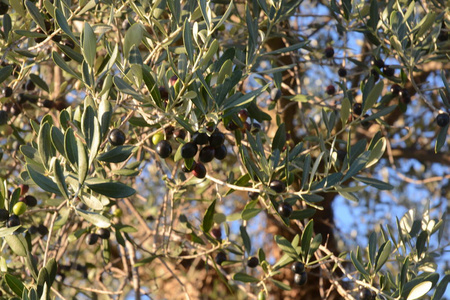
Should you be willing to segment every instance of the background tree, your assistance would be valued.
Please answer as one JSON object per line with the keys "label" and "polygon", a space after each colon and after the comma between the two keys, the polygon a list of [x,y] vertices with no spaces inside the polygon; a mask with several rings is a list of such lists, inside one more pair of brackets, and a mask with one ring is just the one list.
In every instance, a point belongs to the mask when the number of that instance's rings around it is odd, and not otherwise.
{"label": "background tree", "polygon": [[1,136],[0,234],[2,241],[0,296],[24,299],[68,298],[245,299],[443,299],[449,279],[448,230],[444,217],[448,209],[450,160],[446,143],[449,124],[449,74],[448,4],[443,1],[264,1],[118,1],[72,0],[0,1],[2,24],[0,81],[2,85]]}

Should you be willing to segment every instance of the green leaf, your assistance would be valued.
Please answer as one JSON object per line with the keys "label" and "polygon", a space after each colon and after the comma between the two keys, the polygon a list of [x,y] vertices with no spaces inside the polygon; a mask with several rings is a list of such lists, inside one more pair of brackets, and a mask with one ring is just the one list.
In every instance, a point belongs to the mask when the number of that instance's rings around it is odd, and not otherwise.
{"label": "green leaf", "polygon": [[140,51],[137,47],[138,46],[132,46],[131,50],[130,51],[130,55],[129,60],[130,64],[134,64],[139,65],[139,67],[135,69],[138,73],[135,74],[141,73],[142,68],[140,66],[142,66],[144,64]]}
{"label": "green leaf", "polygon": [[104,99],[100,102],[99,106],[98,113],[102,137],[107,133],[111,119],[112,115],[112,106],[108,99]]}
{"label": "green leaf", "polygon": [[204,215],[202,223],[202,230],[205,232],[210,232],[208,231],[212,228],[214,221],[214,216],[215,210],[216,198],[210,205]]}
{"label": "green leaf", "polygon": [[391,184],[378,180],[374,178],[370,178],[364,177],[354,176],[353,178],[358,181],[362,182],[366,184],[376,188],[380,190],[391,190],[394,188]]}
{"label": "green leaf", "polygon": [[9,1],[11,6],[21,17],[25,17],[26,15],[26,13],[23,5],[23,1]]}
{"label": "green leaf", "polygon": [[272,119],[270,115],[261,110],[257,104],[256,105],[256,101],[252,101],[246,108],[249,113],[250,118],[251,118],[261,123],[264,121],[271,121]]}
{"label": "green leaf", "polygon": [[447,135],[449,127],[449,124],[447,124],[447,125],[441,128],[440,129],[435,145],[435,152],[436,154],[445,143],[448,135]]}
{"label": "green leaf", "polygon": [[12,28],[12,22],[11,18],[9,14],[5,14],[3,18],[3,30],[5,38],[5,41],[8,41],[9,34]]}
{"label": "green leaf", "polygon": [[247,207],[242,211],[241,216],[242,219],[247,221],[251,219],[257,215],[262,211],[262,209],[256,208],[247,208]]}
{"label": "green leaf", "polygon": [[372,108],[377,101],[379,97],[380,97],[384,87],[384,81],[379,81],[372,89],[369,93],[367,97],[367,98],[363,104],[363,110],[362,114],[364,114],[368,110]]}
{"label": "green leaf", "polygon": [[351,107],[351,106],[350,102],[348,98],[345,98],[342,100],[340,114],[341,121],[343,125],[347,123],[349,115],[350,115]]}
{"label": "green leaf", "polygon": [[349,169],[342,180],[341,181],[341,182],[345,182],[348,178],[349,179],[355,175],[359,172],[364,168],[368,161],[369,153],[370,155],[369,151],[366,151],[355,160],[351,165]]}
{"label": "green leaf", "polygon": [[440,300],[444,294],[446,290],[447,286],[450,281],[450,274],[448,274],[444,276],[437,286],[431,300]]}
{"label": "green leaf", "polygon": [[436,15],[434,12],[430,12],[425,15],[425,16],[414,28],[412,31],[414,31],[418,30],[417,35],[416,33],[415,40],[416,40],[422,37],[432,26],[436,19]]}
{"label": "green leaf", "polygon": [[35,183],[41,188],[46,191],[52,193],[59,195],[61,195],[58,187],[57,184],[47,177],[40,173],[36,171],[29,165],[28,166],[27,164],[26,169],[30,177],[33,181]]}
{"label": "green leaf", "polygon": [[381,268],[386,262],[388,260],[391,253],[391,248],[392,246],[391,241],[387,241],[381,246],[378,252],[375,262],[375,272],[378,272]]}
{"label": "green leaf", "polygon": [[233,64],[231,60],[226,60],[224,64],[222,66],[218,74],[217,79],[217,84],[219,85],[223,83],[226,78],[231,76],[233,69]]}
{"label": "green leaf", "polygon": [[286,65],[274,68],[272,68],[260,71],[257,71],[257,73],[262,75],[265,74],[274,74],[286,71],[287,70],[291,70],[292,68],[296,66],[296,64],[289,64],[291,65]]}
{"label": "green leaf", "polygon": [[139,231],[136,228],[129,225],[117,224],[113,227],[122,232],[129,233],[134,233]]}
{"label": "green leaf", "polygon": [[234,274],[233,276],[233,280],[244,282],[248,282],[253,283],[260,282],[260,280],[256,278],[245,273],[237,272],[239,273]]}
{"label": "green leaf", "polygon": [[89,23],[85,22],[84,27],[82,39],[82,43],[81,47],[82,53],[86,61],[90,68],[93,68],[96,54],[96,37],[93,30],[89,24]]}
{"label": "green leaf", "polygon": [[18,234],[20,235],[9,235],[4,237],[5,240],[13,252],[19,256],[26,257],[27,255],[27,243],[23,235]]}
{"label": "green leaf", "polygon": [[[63,128],[64,132],[66,130],[71,127],[70,126],[69,123],[71,122],[71,118],[67,109],[65,109],[61,111],[59,117],[59,122],[62,130]],[[70,107],[69,109],[71,109]]]}
{"label": "green leaf", "polygon": [[52,18],[56,18],[55,13],[55,6],[53,4],[54,0],[44,0],[43,2],[45,9],[47,12]]}
{"label": "green leaf", "polygon": [[22,294],[25,287],[21,280],[10,274],[6,273],[5,275],[4,273],[4,278],[7,284],[11,289],[18,297],[22,297]]}
{"label": "green leaf", "polygon": [[199,0],[199,4],[202,15],[207,28],[208,34],[210,33],[212,24],[211,19],[211,9],[209,6],[209,0],[207,6],[207,0]]}
{"label": "green leaf", "polygon": [[78,166],[78,158],[77,141],[75,137],[73,129],[69,127],[66,131],[65,134],[64,139],[64,143],[65,155],[72,165],[77,166]]}
{"label": "green leaf", "polygon": [[80,43],[76,37],[73,34],[71,30],[63,13],[57,8],[55,10],[56,20],[61,29],[78,45],[80,45]]}
{"label": "green leaf", "polygon": [[196,70],[198,71],[194,74],[196,74],[202,85],[205,89],[209,97],[214,98],[210,87],[205,80],[201,71],[200,70]]}
{"label": "green leaf", "polygon": [[94,122],[93,127],[94,125],[93,131],[93,135],[91,141],[91,146],[89,150],[89,165],[93,165],[92,164],[98,153],[99,147],[100,149],[101,139],[101,135],[100,126],[98,120],[96,116],[94,116]]}
{"label": "green leaf", "polygon": [[246,230],[246,227],[242,226],[240,226],[240,233],[243,240],[244,246],[247,253],[248,254],[250,255],[251,251],[251,241],[249,236]]}
{"label": "green leaf", "polygon": [[94,80],[93,75],[91,70],[92,70],[87,63],[86,60],[83,60],[82,65],[82,78],[84,83],[86,87],[93,89],[94,85]]}
{"label": "green leaf", "polygon": [[[439,93],[442,101],[445,107],[448,109],[450,108],[450,104],[449,99],[450,101],[449,97],[450,98],[450,93],[446,94],[448,92],[445,89],[441,88],[440,90],[439,88]],[[449,96],[447,96],[448,94]]]}
{"label": "green leaf", "polygon": [[44,18],[37,7],[35,5],[33,2],[26,0],[25,3],[27,9],[30,15],[35,22],[35,23],[39,25],[39,26],[43,31],[47,33],[47,28],[46,30],[45,22]]}
{"label": "green leaf", "polygon": [[204,65],[208,65],[211,61],[213,57],[217,52],[219,49],[219,44],[218,40],[214,39],[211,43],[205,55],[204,55],[200,64],[200,67],[203,67]]}
{"label": "green leaf", "polygon": [[284,283],[280,281],[276,280],[272,278],[269,279],[274,283],[274,285],[283,290],[290,291],[291,289],[290,285]]}
{"label": "green leaf", "polygon": [[90,180],[85,183],[91,190],[102,195],[112,198],[124,198],[132,196],[136,191],[132,188],[127,185],[120,182],[113,181],[95,180]]}
{"label": "green leaf", "polygon": [[110,220],[106,217],[96,212],[86,211],[78,208],[76,209],[79,215],[92,224],[97,227],[104,228],[109,228],[111,225]]}
{"label": "green leaf", "polygon": [[58,65],[61,69],[70,74],[79,80],[82,81],[81,75],[72,70],[64,60],[61,56],[61,55],[54,51],[53,53],[52,51],[52,58],[56,65]]}
{"label": "green leaf", "polygon": [[[46,291],[46,287],[49,285],[46,285],[46,283],[49,279],[49,277],[47,269],[45,267],[40,269],[38,277],[36,284],[37,284],[37,293],[39,296],[43,296]],[[46,299],[46,297],[42,297],[39,299]]]}
{"label": "green leaf", "polygon": [[42,161],[36,149],[30,146],[26,145],[22,145],[20,148],[20,150],[22,153],[26,158],[28,163],[32,162],[34,166],[43,172],[45,171],[43,167]]}
{"label": "green leaf", "polygon": [[359,202],[358,196],[357,198],[354,193],[350,192],[348,192],[341,190],[338,188],[336,188],[336,189],[340,195],[346,199],[356,202],[356,203]]}
{"label": "green leaf", "polygon": [[149,67],[145,65],[143,66],[142,67],[142,73],[144,82],[150,94],[152,99],[156,105],[160,108],[164,107],[163,102],[162,104],[160,93],[157,85],[156,84],[155,80],[151,74],[148,68]]}
{"label": "green leaf", "polygon": [[301,220],[312,217],[315,214],[316,210],[317,209],[311,208],[306,208],[308,209],[298,210],[294,210],[291,215],[290,218],[290,219]]}
{"label": "green leaf", "polygon": [[[48,36],[44,33],[42,33],[25,30],[14,30],[14,34],[15,33],[22,36],[33,38],[45,38]],[[35,57],[34,55],[33,57]]]}
{"label": "green leaf", "polygon": [[49,88],[46,82],[40,78],[41,77],[35,74],[30,74],[30,79],[39,87],[48,93],[49,93]]}
{"label": "green leaf", "polygon": [[306,42],[301,42],[290,46],[282,48],[269,52],[262,54],[266,56],[278,55],[284,53],[290,52],[303,48],[309,44],[311,42],[309,41],[304,41]]}
{"label": "green leaf", "polygon": [[[110,94],[113,83],[113,75],[111,74],[107,74],[103,82],[101,91],[100,92],[97,97],[101,97],[102,101],[99,106],[99,110],[100,110],[100,106],[105,102],[103,101],[107,101],[109,94]],[[103,114],[105,112],[100,113],[99,111],[98,115],[100,119]],[[103,135],[103,130],[102,132],[102,137]],[[105,69],[107,68],[106,66]]]}
{"label": "green leaf", "polygon": [[96,158],[100,161],[116,163],[125,161],[137,148],[138,147],[128,145],[124,145],[122,146],[118,146],[104,153],[101,154]]}
{"label": "green leaf", "polygon": [[278,128],[272,142],[272,150],[278,149],[278,150],[282,151],[286,144],[286,136],[285,125],[283,122]]}
{"label": "green leaf", "polygon": [[285,238],[277,235],[276,237],[275,235],[275,240],[279,247],[288,255],[293,259],[296,260],[298,259],[298,254],[297,252],[289,241]]}
{"label": "green leaf", "polygon": [[426,249],[426,243],[428,239],[428,234],[426,231],[422,231],[417,238],[416,246],[417,254],[418,258],[420,258],[422,254]]}
{"label": "green leaf", "polygon": [[25,50],[14,50],[14,52],[22,56],[29,58],[34,58],[32,59],[36,58],[37,55],[29,51]]}
{"label": "green leaf", "polygon": [[82,63],[84,59],[83,55],[76,51],[70,47],[63,44],[57,44],[57,46],[66,56],[70,58],[76,62],[80,64]]}
{"label": "green leaf", "polygon": [[[38,276],[38,271],[37,264],[38,266],[37,260],[38,259],[34,257],[30,251],[27,251],[27,255],[25,258],[25,265],[26,267],[29,271],[34,279],[36,280]],[[31,249],[31,245],[32,241],[31,242],[31,237],[28,233],[26,236],[25,234],[25,240],[28,249]]]}
{"label": "green leaf", "polygon": [[381,137],[375,145],[370,152],[370,154],[365,167],[368,168],[370,167],[379,161],[379,160],[383,155],[385,151],[387,144],[386,139],[385,137]]}
{"label": "green leaf", "polygon": [[50,258],[47,263],[45,267],[45,268],[47,271],[49,277],[48,278],[48,286],[51,287],[55,279],[57,272],[57,264],[55,258]]}
{"label": "green leaf", "polygon": [[58,150],[58,152],[64,156],[65,156],[64,143],[64,136],[60,129],[54,126],[52,126],[51,129],[51,138],[53,146]]}
{"label": "green leaf", "polygon": [[444,103],[447,108],[450,108],[450,103],[448,103],[448,101],[450,97],[450,86],[447,80],[446,74],[443,68],[441,71],[441,75],[442,81],[444,84],[444,97],[441,92],[441,97]]}
{"label": "green leaf", "polygon": [[228,8],[227,9],[220,19],[218,23],[216,23],[216,24],[212,31],[216,31],[228,18],[232,11],[234,7],[234,5],[233,1],[230,1],[229,3],[224,6]]}
{"label": "green leaf", "polygon": [[413,300],[418,299],[425,295],[432,288],[433,284],[433,283],[429,281],[425,281],[420,283],[413,288],[412,289],[407,298],[407,300]]}
{"label": "green leaf", "polygon": [[351,260],[353,264],[359,273],[360,272],[362,275],[369,276],[369,274],[362,264],[357,258],[354,252],[352,250],[351,255]]}
{"label": "green leaf", "polygon": [[184,23],[183,26],[183,40],[185,49],[189,59],[192,63],[194,60],[194,48],[191,33],[192,32],[191,27],[189,22],[189,18],[186,18]]}
{"label": "green leaf", "polygon": [[142,40],[144,32],[141,24],[137,22],[136,22],[127,30],[123,43],[123,56],[128,59],[131,48],[134,46],[138,47],[140,44]]}
{"label": "green leaf", "polygon": [[85,180],[88,173],[89,165],[88,167],[87,149],[86,151],[85,143],[78,138],[76,138],[77,151],[78,155],[77,162],[78,160],[78,180],[80,184],[83,184]]}
{"label": "green leaf", "polygon": [[49,165],[51,158],[55,155],[53,146],[51,142],[50,124],[47,122],[40,126],[40,130],[38,136],[38,151],[43,163],[46,170],[50,170]]}
{"label": "green leaf", "polygon": [[0,228],[0,238],[5,236],[10,235],[16,231],[17,229],[21,227],[21,225],[17,225],[19,226],[9,227],[4,227]]}
{"label": "green leaf", "polygon": [[306,262],[310,262],[311,256],[312,258],[314,254],[320,246],[322,242],[322,236],[319,232],[319,234],[315,235],[311,243],[310,242],[310,247],[308,252],[308,256],[307,257]]}
{"label": "green leaf", "polygon": [[64,174],[60,164],[59,160],[55,158],[52,162],[53,166],[52,168],[55,174],[54,179],[55,177],[56,183],[64,199],[70,199],[69,193],[65,180]]}
{"label": "green leaf", "polygon": [[28,296],[29,296],[30,300],[38,300],[38,296],[36,290],[37,289],[31,288],[30,288]]}
{"label": "green leaf", "polygon": [[311,170],[310,176],[309,183],[310,184],[314,181],[315,175],[317,171],[321,161],[325,153],[323,150],[318,156],[315,161]]}
{"label": "green leaf", "polygon": [[377,236],[375,232],[372,232],[369,238],[369,243],[368,247],[369,251],[368,252],[369,261],[373,266],[375,263],[375,259],[377,243]]}
{"label": "green leaf", "polygon": [[21,295],[22,299],[23,300],[30,300],[29,296],[28,295],[28,291],[29,290],[25,289],[23,291],[22,297]]}
{"label": "green leaf", "polygon": [[7,79],[12,73],[13,69],[13,67],[12,65],[8,65],[0,69],[0,83],[1,83]]}
{"label": "green leaf", "polygon": [[114,170],[113,169],[112,174],[122,176],[135,176],[139,174],[140,172],[140,170],[137,170],[125,168],[126,169],[120,169]]}
{"label": "green leaf", "polygon": [[364,117],[364,121],[369,121],[374,120],[381,117],[391,113],[392,112],[399,106],[397,105],[391,105],[393,106],[386,107],[382,109],[376,113],[373,114],[365,118]]}
{"label": "green leaf", "polygon": [[298,260],[298,256],[297,256],[294,258],[290,255],[286,253],[284,253],[282,257],[277,261],[273,267],[274,270],[277,270],[284,267],[289,264],[293,262]]}
{"label": "green leaf", "polygon": [[237,93],[225,101],[224,100],[223,109],[224,110],[231,108],[234,108],[240,106],[242,106],[252,101],[253,101],[254,97],[258,97],[261,93],[267,89],[268,85],[266,85],[246,94],[241,96],[240,93]]}
{"label": "green leaf", "polygon": [[370,26],[373,31],[375,31],[377,30],[377,26],[379,19],[378,5],[377,0],[371,0],[370,3],[370,18],[367,25]]}
{"label": "green leaf", "polygon": [[90,208],[94,210],[101,210],[105,207],[104,206],[101,201],[96,196],[91,194],[92,195],[90,195],[86,197],[82,197],[81,200]]}
{"label": "green leaf", "polygon": [[307,259],[310,247],[311,247],[311,240],[313,232],[313,227],[314,223],[313,220],[310,220],[303,230],[301,238],[301,251],[303,259]]}
{"label": "green leaf", "polygon": [[139,101],[143,102],[144,100],[140,94],[136,92],[137,91],[122,79],[120,77],[114,76],[113,81],[117,88],[122,92],[126,94],[130,95],[135,99]]}

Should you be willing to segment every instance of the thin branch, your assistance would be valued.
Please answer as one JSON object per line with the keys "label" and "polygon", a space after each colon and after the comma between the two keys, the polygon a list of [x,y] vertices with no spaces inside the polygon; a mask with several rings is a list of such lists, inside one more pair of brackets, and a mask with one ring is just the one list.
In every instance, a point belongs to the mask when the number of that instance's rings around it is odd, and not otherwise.
{"label": "thin branch", "polygon": [[132,243],[127,240],[126,243],[127,250],[128,250],[131,267],[131,270],[133,282],[133,286],[136,300],[140,300],[141,299],[140,288],[140,279],[139,275],[138,268],[134,266],[135,264],[136,255],[134,247]]}
{"label": "thin branch", "polygon": [[247,187],[237,186],[220,180],[211,176],[208,174],[206,174],[206,178],[220,185],[226,186],[232,189],[241,191],[254,192],[261,193],[262,191],[263,190]]}

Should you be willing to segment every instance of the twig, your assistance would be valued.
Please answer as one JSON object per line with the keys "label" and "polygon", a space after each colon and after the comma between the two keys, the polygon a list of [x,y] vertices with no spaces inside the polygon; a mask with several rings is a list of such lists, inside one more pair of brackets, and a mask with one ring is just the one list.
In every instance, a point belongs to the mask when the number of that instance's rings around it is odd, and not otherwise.
{"label": "twig", "polygon": [[140,281],[138,269],[138,268],[134,266],[135,264],[136,255],[135,250],[132,243],[127,240],[126,243],[127,250],[128,250],[131,267],[131,270],[133,282],[133,286],[135,294],[135,299],[137,300],[141,300]]}
{"label": "twig", "polygon": [[53,226],[59,211],[62,207],[66,205],[67,200],[65,201],[63,201],[57,208],[54,214],[50,223],[49,234],[48,232],[48,237],[45,250],[44,255],[43,265],[45,266],[47,262],[48,252],[50,244],[52,229],[53,231]]}
{"label": "twig", "polygon": [[186,298],[186,299],[190,300],[191,299],[188,292],[187,291],[185,285],[171,269],[163,259],[163,258],[160,257],[158,258],[160,261],[172,275],[179,283],[181,286],[185,294]]}
{"label": "twig", "polygon": [[78,290],[82,290],[85,291],[99,294],[112,295],[119,295],[123,293],[122,289],[114,292],[115,291],[110,291],[100,290],[92,288],[79,286],[73,286],[65,283],[61,281],[56,280],[56,282],[65,286],[71,288]]}
{"label": "twig", "polygon": [[56,288],[52,287],[51,286],[51,290],[60,298],[64,300],[66,300],[66,298],[61,295]]}
{"label": "twig", "polygon": [[226,186],[232,189],[241,191],[254,192],[260,193],[263,191],[255,188],[237,186],[220,180],[211,176],[208,174],[206,174],[206,178],[218,184]]}

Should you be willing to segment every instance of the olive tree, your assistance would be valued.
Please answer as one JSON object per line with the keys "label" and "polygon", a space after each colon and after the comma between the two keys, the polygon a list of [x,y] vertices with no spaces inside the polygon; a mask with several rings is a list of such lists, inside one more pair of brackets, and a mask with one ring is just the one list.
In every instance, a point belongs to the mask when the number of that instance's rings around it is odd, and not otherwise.
{"label": "olive tree", "polygon": [[[401,1],[201,0],[101,0],[1,0],[0,82],[2,86],[1,134],[0,235],[2,241],[0,295],[9,299],[129,298],[182,299],[442,299],[448,283],[448,229],[444,215],[448,210],[450,158],[447,144],[450,102],[449,71],[448,4],[444,1]],[[344,236],[350,229],[334,227],[337,200],[349,209],[361,209],[359,213],[346,216],[364,231],[354,242]]]}

